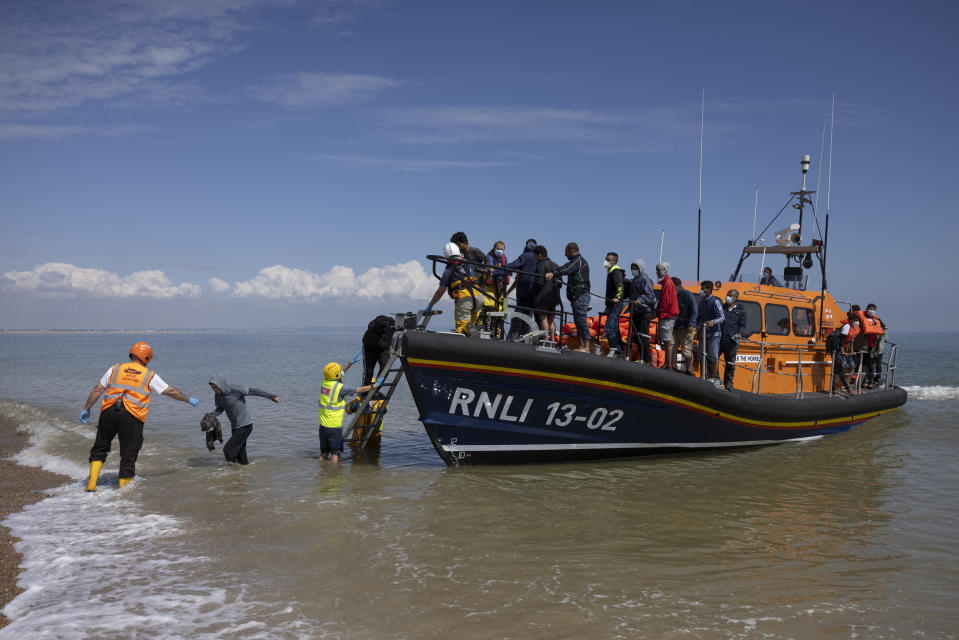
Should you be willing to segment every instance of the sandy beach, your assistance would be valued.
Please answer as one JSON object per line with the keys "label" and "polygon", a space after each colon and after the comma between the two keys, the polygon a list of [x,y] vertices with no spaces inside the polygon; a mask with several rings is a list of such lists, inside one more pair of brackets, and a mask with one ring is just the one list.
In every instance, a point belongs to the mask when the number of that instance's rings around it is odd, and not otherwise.
{"label": "sandy beach", "polygon": [[[45,490],[58,486],[70,480],[68,477],[31,467],[21,466],[7,459],[22,449],[27,443],[27,437],[16,432],[15,428],[6,421],[0,420],[0,522],[10,514],[19,511],[25,506],[43,498]],[[5,526],[0,526],[0,609],[23,590],[16,585],[21,557],[13,547],[17,539],[11,536],[9,530]],[[0,613],[0,629],[10,622]]]}

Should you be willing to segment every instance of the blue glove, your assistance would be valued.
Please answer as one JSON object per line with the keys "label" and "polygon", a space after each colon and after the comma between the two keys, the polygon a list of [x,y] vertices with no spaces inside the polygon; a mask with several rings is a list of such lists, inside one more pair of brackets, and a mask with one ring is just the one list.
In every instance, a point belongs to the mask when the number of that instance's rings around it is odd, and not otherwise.
{"label": "blue glove", "polygon": [[429,304],[424,308],[423,313],[423,315],[427,315],[431,312],[432,308],[432,306],[433,305]]}
{"label": "blue glove", "polygon": [[194,397],[190,397],[188,401],[193,407],[195,407],[199,404],[199,400],[198,399]]}
{"label": "blue glove", "polygon": [[85,424],[89,418],[90,416],[90,411],[88,410],[84,410],[80,413],[79,418],[80,422]]}
{"label": "blue glove", "polygon": [[354,355],[351,364],[355,364],[355,363],[359,362],[362,356],[362,349],[359,349]]}

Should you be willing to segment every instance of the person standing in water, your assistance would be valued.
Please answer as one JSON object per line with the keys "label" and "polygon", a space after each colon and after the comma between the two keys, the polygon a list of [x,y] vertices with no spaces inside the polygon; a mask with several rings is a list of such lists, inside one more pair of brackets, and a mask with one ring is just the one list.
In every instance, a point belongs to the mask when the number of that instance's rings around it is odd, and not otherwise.
{"label": "person standing in water", "polygon": [[90,472],[86,491],[95,491],[98,477],[108,454],[114,437],[118,435],[121,456],[118,486],[122,487],[132,480],[135,474],[135,464],[143,442],[143,427],[149,411],[152,391],[196,406],[200,402],[196,398],[188,397],[166,382],[147,366],[153,355],[152,347],[145,342],[138,342],[131,347],[129,353],[130,362],[118,363],[107,370],[89,394],[84,409],[79,416],[80,422],[85,424],[90,416],[90,410],[100,395],[106,392],[101,404],[95,442],[90,451]]}
{"label": "person standing in water", "polygon": [[252,431],[253,426],[251,417],[246,407],[246,396],[257,396],[271,399],[275,403],[279,402],[279,396],[254,387],[231,384],[221,375],[216,375],[210,378],[209,383],[215,394],[215,415],[226,413],[231,425],[231,436],[223,448],[224,457],[229,462],[234,462],[244,465],[249,464],[246,449],[246,443]]}
{"label": "person standing in water", "polygon": [[319,436],[321,453],[320,458],[324,460],[331,459],[333,463],[338,463],[343,449],[343,440],[342,425],[347,399],[351,399],[356,395],[369,392],[373,385],[365,385],[356,389],[344,387],[342,380],[343,367],[339,363],[331,362],[325,365],[323,372],[324,377],[318,402]]}

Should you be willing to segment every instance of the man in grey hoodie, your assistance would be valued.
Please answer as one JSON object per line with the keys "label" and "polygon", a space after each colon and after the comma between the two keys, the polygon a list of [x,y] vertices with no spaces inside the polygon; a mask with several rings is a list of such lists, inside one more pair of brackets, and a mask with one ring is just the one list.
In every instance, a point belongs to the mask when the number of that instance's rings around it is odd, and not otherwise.
{"label": "man in grey hoodie", "polygon": [[215,414],[219,415],[225,411],[231,425],[231,436],[222,449],[227,462],[235,462],[245,465],[249,463],[246,452],[246,442],[252,431],[252,419],[247,409],[245,397],[251,395],[269,398],[275,403],[279,403],[279,396],[254,387],[231,384],[221,375],[215,375],[210,379],[209,383],[215,394]]}

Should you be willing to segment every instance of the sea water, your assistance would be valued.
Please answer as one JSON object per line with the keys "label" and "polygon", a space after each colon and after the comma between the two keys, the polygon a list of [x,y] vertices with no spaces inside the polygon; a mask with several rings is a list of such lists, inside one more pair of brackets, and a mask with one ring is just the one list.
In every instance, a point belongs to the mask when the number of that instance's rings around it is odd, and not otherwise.
{"label": "sea water", "polygon": [[[29,445],[15,460],[71,477],[47,498],[6,519],[23,554],[22,593],[3,610],[12,621],[0,638],[116,638],[524,638],[825,637],[848,638],[955,637],[959,631],[959,464],[959,334],[897,334],[901,347],[897,382],[911,393],[907,406],[852,431],[807,442],[751,449],[593,463],[455,469],[445,467],[425,435],[404,382],[392,400],[379,455],[346,460],[339,467],[318,461],[317,397],[325,362],[347,360],[359,345],[359,330],[305,330],[225,333],[83,334],[0,334],[0,419],[29,435]],[[141,337],[156,349],[152,365],[167,382],[202,401],[197,409],[162,396],[154,398],[134,483],[118,491],[116,443],[94,494],[83,492],[97,412],[86,426],[76,420],[91,387]],[[279,405],[257,396],[247,399],[254,421],[247,467],[225,463],[220,449],[208,453],[198,420],[214,401],[206,381],[213,373],[281,395]],[[360,364],[345,376],[347,384],[359,384]]]}

